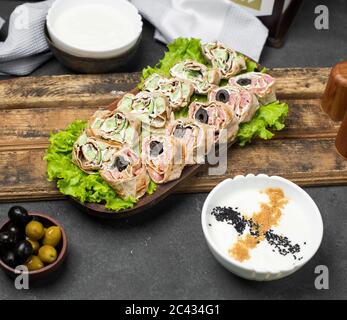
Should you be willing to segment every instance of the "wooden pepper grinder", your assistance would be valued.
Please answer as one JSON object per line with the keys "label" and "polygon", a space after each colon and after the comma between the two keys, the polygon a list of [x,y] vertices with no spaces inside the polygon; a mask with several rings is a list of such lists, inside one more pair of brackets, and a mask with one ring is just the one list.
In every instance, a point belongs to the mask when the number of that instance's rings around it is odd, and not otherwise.
{"label": "wooden pepper grinder", "polygon": [[[339,130],[335,141],[335,145],[338,152],[341,156],[347,160],[347,111],[343,120]],[[346,103],[347,105],[347,100]]]}
{"label": "wooden pepper grinder", "polygon": [[347,110],[347,61],[336,64],[332,69],[322,100],[322,107],[325,112],[329,115],[331,119],[335,121],[342,121]]}
{"label": "wooden pepper grinder", "polygon": [[345,158],[347,159],[347,91],[347,61],[336,64],[333,68],[330,75],[322,100],[322,107],[325,112],[329,115],[332,120],[337,121],[343,121],[337,135],[335,143],[337,151]]}

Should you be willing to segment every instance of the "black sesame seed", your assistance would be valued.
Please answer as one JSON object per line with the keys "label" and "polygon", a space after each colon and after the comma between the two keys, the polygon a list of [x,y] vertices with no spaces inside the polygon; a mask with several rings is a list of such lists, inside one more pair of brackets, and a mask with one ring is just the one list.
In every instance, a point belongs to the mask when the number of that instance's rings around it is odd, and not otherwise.
{"label": "black sesame seed", "polygon": [[[228,224],[233,226],[239,235],[243,235],[243,234],[248,226],[250,235],[256,238],[260,237],[260,226],[251,219],[247,219],[238,211],[238,207],[234,209],[230,207],[221,207],[217,206],[212,210],[211,215],[214,215],[216,220],[219,222],[225,222]],[[266,240],[268,244],[274,247],[273,252],[277,252],[281,255],[286,257],[289,253],[296,261],[298,257],[294,254],[301,252],[300,244],[294,244],[285,236],[276,234],[271,228],[270,230],[266,231],[264,235]],[[258,245],[261,241],[257,241]]]}

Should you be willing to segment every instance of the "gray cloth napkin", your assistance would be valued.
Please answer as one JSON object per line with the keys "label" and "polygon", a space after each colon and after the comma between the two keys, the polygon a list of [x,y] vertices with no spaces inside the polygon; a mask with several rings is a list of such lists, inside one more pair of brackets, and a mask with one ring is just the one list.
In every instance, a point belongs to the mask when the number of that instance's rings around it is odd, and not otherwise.
{"label": "gray cloth napkin", "polygon": [[[28,3],[18,6],[11,15],[9,22],[8,35],[5,41],[0,43],[0,73],[15,75],[26,75],[30,73],[43,63],[47,61],[51,56],[44,35],[44,25],[47,12],[54,0],[48,0],[43,2],[33,3]],[[4,21],[0,16],[0,30],[3,25]]]}
{"label": "gray cloth napkin", "polygon": [[206,42],[219,40],[228,46],[258,61],[268,35],[268,30],[259,20],[244,9],[228,0],[130,0],[139,10],[143,16],[153,24],[156,28],[155,38],[165,43],[167,43],[178,37],[194,37],[199,38]]}

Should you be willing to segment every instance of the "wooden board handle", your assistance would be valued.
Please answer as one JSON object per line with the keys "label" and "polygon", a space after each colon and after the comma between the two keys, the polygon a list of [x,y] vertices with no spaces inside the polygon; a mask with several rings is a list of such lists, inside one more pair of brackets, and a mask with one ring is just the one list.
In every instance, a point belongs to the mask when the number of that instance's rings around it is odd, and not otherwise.
{"label": "wooden board handle", "polygon": [[342,121],[347,110],[347,61],[343,62],[339,63],[332,68],[328,82],[322,100],[322,107],[325,112],[329,115],[331,119],[335,121]]}

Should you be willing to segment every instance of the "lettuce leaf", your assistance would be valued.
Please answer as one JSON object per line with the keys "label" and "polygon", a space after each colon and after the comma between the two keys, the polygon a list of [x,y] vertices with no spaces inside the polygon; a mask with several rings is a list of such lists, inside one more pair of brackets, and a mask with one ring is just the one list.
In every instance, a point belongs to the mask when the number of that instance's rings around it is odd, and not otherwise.
{"label": "lettuce leaf", "polygon": [[[47,162],[47,175],[49,181],[57,179],[57,185],[61,193],[76,198],[82,202],[105,203],[106,208],[116,211],[133,207],[137,199],[131,198],[124,200],[118,197],[114,190],[104,181],[98,173],[89,175],[80,170],[72,161],[72,149],[74,143],[86,126],[86,122],[77,120],[71,124],[64,130],[51,134],[49,147],[44,158]],[[150,190],[154,190],[155,187],[152,185]]]}
{"label": "lettuce leaf", "polygon": [[151,195],[152,194],[156,191],[157,187],[157,184],[153,181],[151,180],[148,187],[147,192],[147,194]]}
{"label": "lettuce leaf", "polygon": [[144,80],[154,73],[157,73],[164,76],[170,76],[170,69],[176,64],[181,61],[191,59],[208,66],[208,62],[205,58],[202,52],[201,47],[201,42],[199,39],[191,38],[176,38],[172,43],[168,44],[168,50],[165,54],[163,58],[153,67],[149,66],[144,69],[142,73],[142,79],[139,88],[141,89],[143,85]]}
{"label": "lettuce leaf", "polygon": [[251,121],[243,124],[241,124],[237,137],[240,146],[244,146],[248,143],[253,139],[258,137],[265,140],[270,139],[274,136],[274,133],[269,130],[276,131],[282,130],[285,127],[284,122],[285,119],[288,114],[288,104],[277,101],[270,104],[266,105],[260,107],[255,115]]}
{"label": "lettuce leaf", "polygon": [[251,59],[243,55],[241,55],[245,58],[246,66],[246,70],[244,71],[245,73],[252,72],[258,72],[267,73],[267,69],[268,68],[264,67],[260,70],[258,68],[258,63]]}

